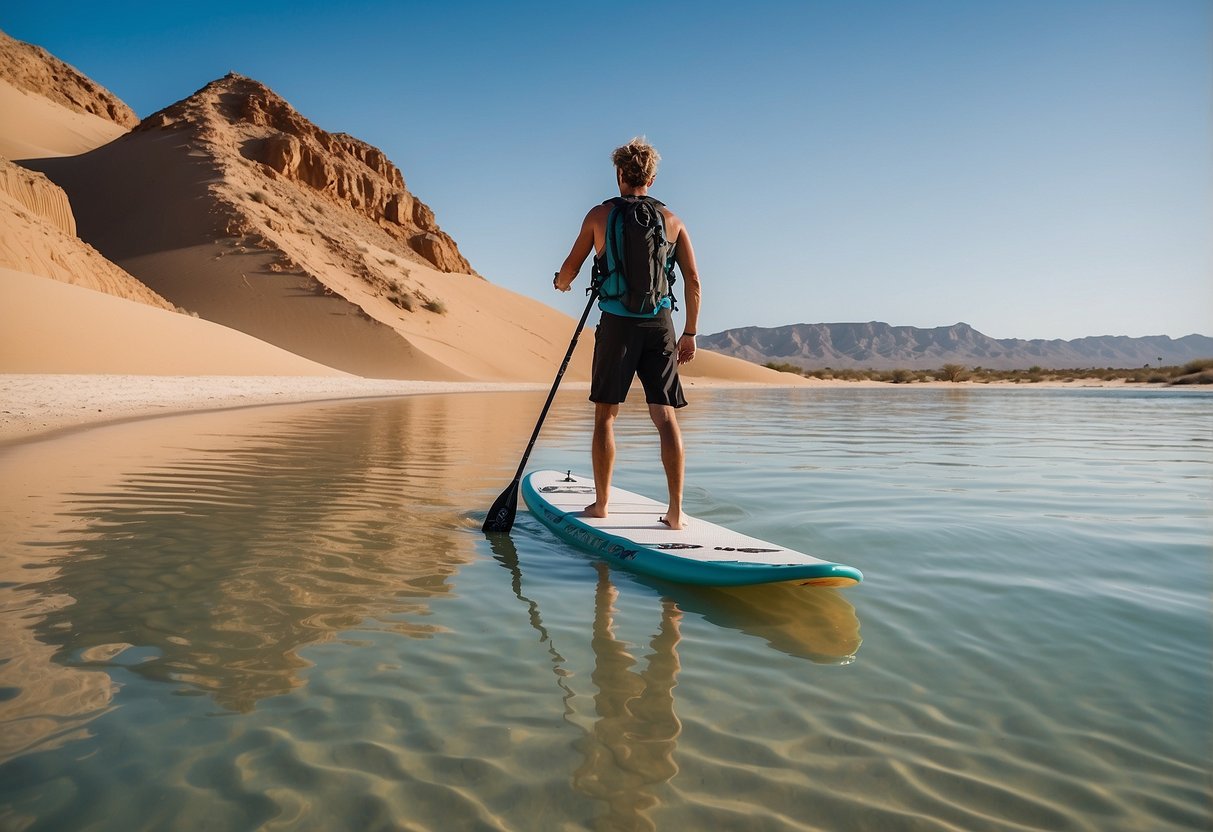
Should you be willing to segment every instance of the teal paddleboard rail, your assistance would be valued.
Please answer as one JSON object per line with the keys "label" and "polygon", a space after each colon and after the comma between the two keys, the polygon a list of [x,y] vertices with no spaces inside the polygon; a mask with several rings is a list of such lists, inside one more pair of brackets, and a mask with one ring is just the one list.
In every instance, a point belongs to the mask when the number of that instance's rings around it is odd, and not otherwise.
{"label": "teal paddleboard rail", "polygon": [[[676,542],[682,539],[701,539],[704,532],[736,533],[702,521],[694,521],[699,537],[684,538],[681,532],[665,530],[666,543],[642,542],[620,534],[617,530],[601,527],[602,521],[584,517],[580,510],[554,504],[550,492],[562,490],[549,484],[555,471],[529,473],[520,483],[523,500],[533,515],[562,540],[632,571],[678,583],[708,586],[738,586],[791,581],[820,586],[848,586],[862,581],[862,573],[856,568],[819,559],[769,544],[767,549],[720,546],[712,547],[720,552],[720,559],[708,559],[701,553],[692,558],[678,553],[683,549],[704,550],[705,546]],[[787,562],[759,562],[743,559],[746,551],[786,553]],[[582,490],[588,480],[572,478],[560,481],[577,482]]]}

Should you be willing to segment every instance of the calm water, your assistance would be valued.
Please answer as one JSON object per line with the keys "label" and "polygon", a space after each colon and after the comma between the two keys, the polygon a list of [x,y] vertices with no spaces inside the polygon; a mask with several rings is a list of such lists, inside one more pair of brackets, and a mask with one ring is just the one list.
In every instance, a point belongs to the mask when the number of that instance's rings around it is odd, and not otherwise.
{"label": "calm water", "polygon": [[[614,570],[561,544],[524,512],[510,537],[490,543],[478,530],[488,505],[509,480],[542,398],[531,394],[468,395],[237,411],[138,422],[0,450],[0,829],[970,830],[1165,830],[1209,828],[1213,395],[1183,391],[896,390],[697,392],[684,417],[692,514],[862,568],[868,580],[851,590],[763,587],[726,591],[675,587]],[[574,393],[559,398],[532,465],[587,470],[588,406]],[[660,494],[655,438],[640,409],[621,418],[618,485]]]}

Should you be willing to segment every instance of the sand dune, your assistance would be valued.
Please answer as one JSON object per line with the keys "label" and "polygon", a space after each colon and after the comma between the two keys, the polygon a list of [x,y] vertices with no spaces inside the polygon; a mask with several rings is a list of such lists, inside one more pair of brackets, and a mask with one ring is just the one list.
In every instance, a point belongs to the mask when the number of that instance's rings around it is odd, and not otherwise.
{"label": "sand dune", "polygon": [[[68,191],[82,237],[177,306],[323,364],[366,377],[437,380],[540,381],[550,379],[567,346],[575,322],[565,314],[455,268],[470,268],[451,241],[441,233],[431,211],[405,188],[401,175],[378,151],[347,136],[323,133],[270,91],[253,80],[229,75],[146,120],[136,131],[83,155],[29,162]],[[692,375],[716,374],[734,380],[787,382],[787,378],[743,362],[706,354],[693,365]],[[586,337],[569,367],[569,380],[588,379],[593,336]]]}
{"label": "sand dune", "polygon": [[0,155],[13,159],[23,159],[78,154],[102,145],[127,132],[126,128],[95,115],[73,111],[46,98],[17,88],[0,79]]}
{"label": "sand dune", "polygon": [[0,31],[0,78],[21,89],[30,91],[70,110],[99,117],[130,129],[138,123],[138,118],[129,106],[104,87],[39,46],[14,39],[6,33]]}
{"label": "sand dune", "polygon": [[[316,361],[370,378],[536,380],[549,375],[563,349],[541,333],[566,329],[567,316],[468,274],[449,275],[350,205],[265,170],[238,152],[247,137],[209,108],[203,121],[141,130],[82,156],[34,162],[69,192],[82,236],[176,305]],[[589,359],[577,358],[573,372],[584,372]],[[217,93],[204,104],[218,106]]]}
{"label": "sand dune", "polygon": [[0,267],[0,370],[9,373],[115,373],[199,375],[282,375],[331,376],[344,374],[220,325],[39,276]]}
{"label": "sand dune", "polygon": [[[35,274],[169,310],[174,306],[76,237],[74,217],[66,194],[42,175],[0,158],[0,267]],[[33,311],[36,316],[45,316],[53,322],[55,312],[51,307]],[[0,370],[5,365],[0,358]]]}
{"label": "sand dune", "polygon": [[[0,267],[47,277],[169,310],[175,307],[78,238],[73,210],[65,192],[41,174],[18,165],[8,159],[71,155],[88,151],[126,133],[138,120],[129,107],[103,88],[38,47],[15,40],[0,31]],[[54,321],[54,309],[36,309],[34,315]],[[6,365],[0,355],[0,370]]]}
{"label": "sand dune", "polygon": [[0,155],[13,160],[78,154],[102,145],[121,135],[138,123],[138,119],[128,106],[110,92],[75,69],[37,46],[19,41],[0,31]]}
{"label": "sand dune", "polygon": [[[47,52],[0,34],[0,150],[23,159],[22,167],[0,158],[0,289],[5,301],[0,372],[249,375],[331,375],[340,371],[370,378],[468,382],[546,383],[553,377],[574,328],[574,319],[538,301],[506,290],[477,275],[426,204],[406,188],[403,175],[379,150],[348,135],[327,133],[309,122],[272,91],[252,79],[230,74],[140,123],[120,99]],[[687,370],[688,379],[787,384],[801,381],[724,356],[703,353]],[[570,384],[589,378],[593,320],[565,376]]]}

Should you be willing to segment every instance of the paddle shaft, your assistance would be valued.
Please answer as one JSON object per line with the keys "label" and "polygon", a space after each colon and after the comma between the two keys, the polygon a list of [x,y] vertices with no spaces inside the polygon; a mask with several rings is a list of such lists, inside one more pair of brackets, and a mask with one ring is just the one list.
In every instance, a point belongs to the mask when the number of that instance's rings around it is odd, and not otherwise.
{"label": "paddle shaft", "polygon": [[521,460],[513,480],[496,500],[490,509],[482,528],[485,533],[500,532],[508,532],[512,527],[516,515],[518,489],[524,470],[555,396],[557,390],[574,352],[580,335],[597,296],[597,287],[591,287],[589,299],[577,326]]}
{"label": "paddle shaft", "polygon": [[560,366],[517,470],[514,479],[514,484],[518,484],[524,472],[526,464],[532,451],[561,382],[573,355],[580,336],[597,296],[597,289],[591,289],[589,299],[578,323],[567,351]]}

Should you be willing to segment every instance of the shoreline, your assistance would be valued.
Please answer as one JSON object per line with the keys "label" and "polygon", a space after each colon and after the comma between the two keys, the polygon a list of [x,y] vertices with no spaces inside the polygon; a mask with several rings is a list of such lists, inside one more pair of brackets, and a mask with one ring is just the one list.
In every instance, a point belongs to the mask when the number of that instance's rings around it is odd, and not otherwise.
{"label": "shoreline", "polygon": [[[88,374],[0,374],[0,447],[94,426],[174,414],[282,404],[456,393],[548,391],[551,383],[399,380],[310,376],[167,376]],[[685,381],[688,388],[714,389],[781,388],[919,389],[924,388],[967,389],[995,388],[1002,389],[1156,388],[1160,385],[1097,381],[1020,383],[1008,382],[919,382],[905,385],[874,381],[818,380],[781,385],[692,378]],[[588,382],[564,382],[561,390],[588,390]]]}
{"label": "shoreline", "polygon": [[[271,376],[183,375],[163,376],[128,374],[29,374],[0,372],[0,449],[29,440],[38,440],[84,428],[177,414],[299,403],[461,393],[516,392],[548,392],[551,382],[504,382],[371,379],[352,376]],[[708,388],[785,387],[780,385],[713,379],[688,379],[687,387]],[[564,381],[559,389],[589,391],[588,381]]]}
{"label": "shoreline", "polygon": [[30,440],[37,440],[83,428],[177,414],[285,404],[472,392],[523,392],[548,389],[551,385],[520,382],[498,383],[368,379],[349,376],[165,376],[103,374],[0,374],[0,448]]}

